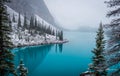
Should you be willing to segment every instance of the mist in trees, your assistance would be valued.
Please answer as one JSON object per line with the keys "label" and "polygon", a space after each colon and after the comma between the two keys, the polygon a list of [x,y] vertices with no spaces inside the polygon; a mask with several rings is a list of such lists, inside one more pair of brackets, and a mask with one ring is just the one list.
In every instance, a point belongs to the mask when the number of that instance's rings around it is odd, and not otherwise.
{"label": "mist in trees", "polygon": [[17,22],[18,31],[19,34],[19,29],[22,29],[23,31],[28,30],[31,35],[37,34],[42,35],[49,34],[55,36],[57,36],[57,39],[62,41],[63,39],[63,31],[58,29],[57,30],[50,26],[51,25],[46,25],[43,20],[41,23],[36,17],[32,16],[31,15],[30,21],[27,17],[25,12],[24,17],[23,23],[22,25],[21,15],[19,12],[18,21],[16,21],[15,15],[13,13],[12,21],[16,23]]}

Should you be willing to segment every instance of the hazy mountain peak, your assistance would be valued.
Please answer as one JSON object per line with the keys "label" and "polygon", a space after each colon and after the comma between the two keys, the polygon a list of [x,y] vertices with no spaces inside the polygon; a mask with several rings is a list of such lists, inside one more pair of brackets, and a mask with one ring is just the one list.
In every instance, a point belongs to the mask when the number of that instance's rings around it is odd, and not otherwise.
{"label": "hazy mountain peak", "polygon": [[11,0],[13,1],[9,4],[8,5],[8,6],[17,12],[20,12],[22,14],[26,13],[28,18],[29,18],[33,15],[36,14],[42,18],[46,21],[50,23],[51,24],[55,25],[54,19],[48,9],[44,2],[44,0]]}

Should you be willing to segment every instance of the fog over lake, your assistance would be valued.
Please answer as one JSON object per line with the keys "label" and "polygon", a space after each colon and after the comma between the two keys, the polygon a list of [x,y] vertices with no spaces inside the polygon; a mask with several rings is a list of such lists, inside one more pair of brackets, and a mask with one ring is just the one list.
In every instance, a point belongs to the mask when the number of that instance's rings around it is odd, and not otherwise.
{"label": "fog over lake", "polygon": [[84,28],[82,29],[86,30],[88,29],[83,29],[88,27],[92,30],[97,28],[100,22],[107,23],[108,21],[107,17],[106,19],[106,13],[108,12],[107,5],[103,2],[106,0],[45,0],[46,5],[47,5],[49,10],[50,10],[51,13],[54,17],[57,23],[64,28],[74,30],[81,28],[80,29]]}

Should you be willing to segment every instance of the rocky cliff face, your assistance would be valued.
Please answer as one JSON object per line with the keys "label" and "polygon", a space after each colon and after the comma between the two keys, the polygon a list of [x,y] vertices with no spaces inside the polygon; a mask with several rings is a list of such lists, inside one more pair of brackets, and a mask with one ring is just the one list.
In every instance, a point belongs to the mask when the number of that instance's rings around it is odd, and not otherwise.
{"label": "rocky cliff face", "polygon": [[29,19],[32,15],[36,14],[49,23],[53,25],[55,25],[55,23],[54,19],[50,13],[44,1],[45,0],[11,0],[11,3],[7,4],[8,6],[17,12],[20,12],[22,14],[26,13],[26,14]]}

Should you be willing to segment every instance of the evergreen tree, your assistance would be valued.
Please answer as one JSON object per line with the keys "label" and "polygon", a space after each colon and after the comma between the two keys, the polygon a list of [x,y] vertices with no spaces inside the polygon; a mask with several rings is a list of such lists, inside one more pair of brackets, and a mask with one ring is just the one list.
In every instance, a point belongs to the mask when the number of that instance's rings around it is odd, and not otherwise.
{"label": "evergreen tree", "polygon": [[28,29],[28,26],[26,14],[24,16],[24,22],[23,29]]}
{"label": "evergreen tree", "polygon": [[18,23],[18,28],[22,27],[21,22],[21,17],[19,12]]}
{"label": "evergreen tree", "polygon": [[18,69],[19,73],[19,76],[27,76],[28,72],[27,68],[25,67],[24,66],[23,61],[21,59],[20,64],[17,69]]}
{"label": "evergreen tree", "polygon": [[38,24],[36,17],[35,20],[35,27],[39,25]]}
{"label": "evergreen tree", "polygon": [[31,16],[30,23],[30,29],[31,31],[34,27],[34,18],[35,17]]}
{"label": "evergreen tree", "polygon": [[59,40],[63,41],[63,31],[60,31],[59,34]]}
{"label": "evergreen tree", "polygon": [[16,22],[15,16],[13,12],[13,16],[12,21],[15,22]]}
{"label": "evergreen tree", "polygon": [[55,36],[56,34],[56,41],[58,38],[58,31],[56,30]]}
{"label": "evergreen tree", "polygon": [[32,15],[30,20],[29,31],[32,36],[33,35],[34,23],[34,17]]}
{"label": "evergreen tree", "polygon": [[[108,63],[109,61],[108,65],[111,66],[116,66],[114,65],[118,66],[117,65],[120,61],[120,0],[111,0],[104,2],[107,3],[108,7],[112,9],[112,10],[108,12],[107,17],[112,17],[112,19],[110,23],[106,25],[107,29],[111,30],[109,32],[108,30],[109,41],[108,42],[108,46],[109,44],[108,48],[112,48],[108,50],[108,52],[109,58],[110,56]],[[119,72],[120,68],[116,68],[119,69],[115,72],[116,74],[116,76],[117,76],[118,73],[118,76],[120,76],[120,70]]]}
{"label": "evergreen tree", "polygon": [[9,36],[10,32],[9,22],[9,18],[7,13],[7,9],[5,8],[8,8],[4,5],[10,1],[6,0],[0,0],[0,76],[8,76],[10,73],[16,75],[15,71],[14,67],[15,69],[13,62],[14,55],[11,53],[10,49],[12,48],[13,44],[12,45],[11,40]]}
{"label": "evergreen tree", "polygon": [[52,31],[52,35],[56,36],[55,35],[55,31],[53,30],[55,29],[51,30]]}
{"label": "evergreen tree", "polygon": [[34,26],[34,33],[37,33],[38,23],[36,18],[35,17]]}
{"label": "evergreen tree", "polygon": [[91,52],[94,54],[93,59],[92,57],[93,62],[90,67],[90,68],[96,75],[97,76],[107,76],[106,69],[106,63],[104,53],[105,49],[104,51],[105,44],[105,41],[103,40],[104,38],[104,34],[103,36],[104,33],[102,25],[102,23],[101,23],[97,33],[96,42],[96,48]]}
{"label": "evergreen tree", "polygon": [[12,22],[10,17],[9,15],[9,20],[8,18],[9,22],[10,32],[12,32]]}

